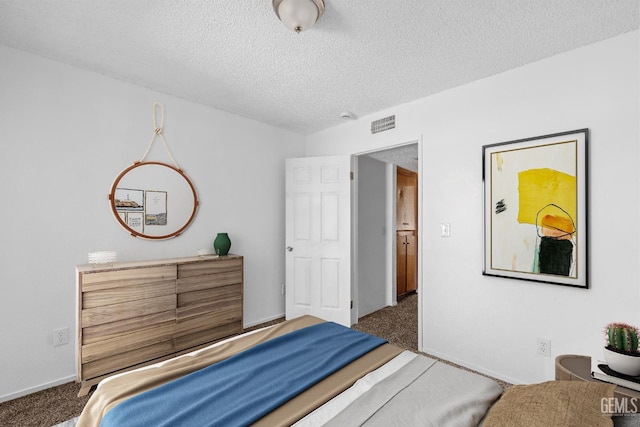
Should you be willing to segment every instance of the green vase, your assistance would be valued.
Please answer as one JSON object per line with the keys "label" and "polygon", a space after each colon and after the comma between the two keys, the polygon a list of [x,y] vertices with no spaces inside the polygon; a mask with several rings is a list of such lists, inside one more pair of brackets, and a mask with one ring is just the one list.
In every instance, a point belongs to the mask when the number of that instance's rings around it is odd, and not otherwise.
{"label": "green vase", "polygon": [[226,256],[230,249],[231,245],[231,241],[227,233],[218,233],[214,240],[213,245],[216,254],[220,256]]}

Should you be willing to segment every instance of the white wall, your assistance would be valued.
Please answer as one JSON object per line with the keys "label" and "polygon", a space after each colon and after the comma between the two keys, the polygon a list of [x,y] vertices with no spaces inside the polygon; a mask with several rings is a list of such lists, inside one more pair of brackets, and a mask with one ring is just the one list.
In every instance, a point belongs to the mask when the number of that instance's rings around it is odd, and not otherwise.
{"label": "white wall", "polygon": [[[420,296],[423,322],[422,335],[423,350],[515,383],[527,383],[552,379],[554,375],[554,357],[560,354],[575,353],[602,357],[602,329],[607,322],[617,320],[640,324],[640,261],[638,220],[640,216],[639,139],[639,33],[636,31],[365,117],[307,137],[307,155],[327,155],[362,152],[408,141],[422,137],[421,173],[420,177],[423,194],[421,257],[423,271]],[[482,145],[578,129],[590,128],[588,176],[589,180],[590,286],[588,290],[491,277],[482,276],[483,244]],[[370,121],[396,113],[397,129],[372,136],[369,131]],[[536,337],[550,338],[552,359],[536,355]],[[439,238],[440,223],[451,223],[451,238]]]}
{"label": "white wall", "polygon": [[[0,402],[36,389],[75,379],[74,337],[68,346],[52,347],[52,329],[68,326],[73,336],[75,325],[75,264],[86,264],[88,251],[115,250],[122,261],[196,255],[198,248],[210,247],[217,232],[228,232],[232,240],[231,252],[245,255],[245,326],[284,315],[284,300],[280,289],[284,279],[284,158],[304,156],[304,137],[287,131],[0,46],[0,189],[2,234],[0,238],[0,334],[3,338],[0,353]],[[178,163],[196,186],[201,206],[193,224],[179,237],[161,242],[132,238],[117,224],[108,207],[107,195],[117,173],[142,157],[153,134],[152,105],[157,100],[165,107],[165,137]],[[170,161],[159,139],[147,160]]]}

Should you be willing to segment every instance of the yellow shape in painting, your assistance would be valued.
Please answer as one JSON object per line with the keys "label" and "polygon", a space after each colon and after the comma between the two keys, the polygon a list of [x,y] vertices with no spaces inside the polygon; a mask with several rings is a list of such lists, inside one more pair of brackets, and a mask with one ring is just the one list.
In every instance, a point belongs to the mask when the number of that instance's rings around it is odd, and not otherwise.
{"label": "yellow shape in painting", "polygon": [[518,173],[518,184],[519,202],[518,221],[521,223],[527,223],[536,225],[536,215],[541,209],[550,204],[555,204],[568,213],[573,220],[575,220],[577,207],[576,200],[576,177],[568,174],[547,168],[533,169],[523,171]]}

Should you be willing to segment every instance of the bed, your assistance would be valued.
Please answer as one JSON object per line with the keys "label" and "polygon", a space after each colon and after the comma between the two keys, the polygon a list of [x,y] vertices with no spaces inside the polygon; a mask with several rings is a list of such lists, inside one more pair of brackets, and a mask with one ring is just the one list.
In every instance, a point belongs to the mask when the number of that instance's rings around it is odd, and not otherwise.
{"label": "bed", "polygon": [[[232,426],[236,425],[275,426],[475,426],[484,422],[486,427],[497,426],[506,418],[510,426],[518,425],[505,403],[502,386],[491,379],[394,346],[379,338],[310,316],[304,316],[269,327],[228,339],[205,348],[167,361],[110,377],[99,383],[77,422],[78,427],[101,426]],[[509,416],[499,414],[506,406]]]}

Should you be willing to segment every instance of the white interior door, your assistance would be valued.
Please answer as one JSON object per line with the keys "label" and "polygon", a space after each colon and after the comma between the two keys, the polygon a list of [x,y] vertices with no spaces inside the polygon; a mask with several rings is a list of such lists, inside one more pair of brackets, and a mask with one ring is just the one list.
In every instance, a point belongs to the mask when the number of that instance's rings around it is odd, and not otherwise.
{"label": "white interior door", "polygon": [[286,319],[306,314],[312,315],[347,326],[351,325],[351,155],[286,159]]}

